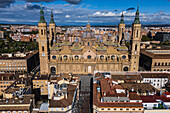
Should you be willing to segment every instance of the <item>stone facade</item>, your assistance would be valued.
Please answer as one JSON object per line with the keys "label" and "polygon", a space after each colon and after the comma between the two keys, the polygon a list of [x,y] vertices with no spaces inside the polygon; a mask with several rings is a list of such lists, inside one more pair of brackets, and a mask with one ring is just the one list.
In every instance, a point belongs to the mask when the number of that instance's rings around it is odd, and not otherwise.
{"label": "stone facade", "polygon": [[[40,66],[41,74],[58,74],[62,73],[83,74],[93,74],[94,71],[138,71],[139,60],[140,46],[140,41],[141,37],[140,34],[140,30],[141,24],[137,22],[139,14],[139,10],[136,15],[135,21],[133,24],[133,37],[131,41],[133,46],[130,48],[133,48],[129,50],[125,45],[124,31],[125,27],[124,21],[122,15],[121,21],[119,25],[119,36],[114,39],[108,34],[106,39],[105,41],[102,39],[96,38],[90,27],[90,26],[89,22],[87,25],[87,29],[79,40],[77,38],[74,42],[70,42],[68,37],[66,36],[65,40],[61,41],[59,37],[58,38],[53,34],[56,34],[55,29],[55,25],[54,21],[51,21],[49,25],[50,33],[49,35],[50,37],[48,41],[47,32],[47,25],[44,19],[44,14],[42,10],[42,8],[40,13],[41,15],[39,23],[39,40]],[[51,20],[53,20],[53,16],[51,13]],[[137,46],[137,51],[136,48],[136,44]]]}

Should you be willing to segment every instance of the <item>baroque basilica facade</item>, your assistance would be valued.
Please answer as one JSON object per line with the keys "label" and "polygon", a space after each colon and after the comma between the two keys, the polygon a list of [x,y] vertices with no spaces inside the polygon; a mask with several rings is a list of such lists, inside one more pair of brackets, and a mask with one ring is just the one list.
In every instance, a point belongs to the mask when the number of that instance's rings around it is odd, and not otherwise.
{"label": "baroque basilica facade", "polygon": [[56,26],[53,18],[53,14],[51,12],[51,19],[49,25],[49,34],[47,34],[47,24],[44,18],[44,14],[43,9],[41,9],[40,14],[40,20],[38,24],[39,30],[39,46],[40,66],[40,70],[42,75],[51,74],[69,73],[74,74],[93,74],[94,71],[107,71],[105,72],[114,71],[138,71],[139,65],[140,46],[141,36],[140,32],[141,30],[141,24],[139,20],[139,7],[136,12],[135,20],[134,21],[132,25],[132,36],[130,42],[130,48],[126,47],[125,42],[124,31],[125,33],[125,26],[123,13],[122,12],[121,20],[118,27],[118,36],[113,40],[109,34],[106,41],[104,41],[101,39],[95,37],[93,32],[91,31],[91,27],[89,23],[87,25],[86,30],[79,41],[77,38],[73,43],[69,41],[68,37],[66,37],[64,41],[62,41],[58,38],[56,36]]}

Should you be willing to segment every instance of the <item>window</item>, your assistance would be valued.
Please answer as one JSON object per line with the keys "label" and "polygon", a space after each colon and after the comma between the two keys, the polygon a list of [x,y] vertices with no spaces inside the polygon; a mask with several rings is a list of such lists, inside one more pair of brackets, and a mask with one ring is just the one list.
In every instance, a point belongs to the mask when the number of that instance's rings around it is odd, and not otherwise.
{"label": "window", "polygon": [[165,66],[167,66],[167,62],[166,61]]}
{"label": "window", "polygon": [[124,59],[126,59],[126,56],[124,55],[121,57]]}
{"label": "window", "polygon": [[90,43],[88,41],[88,46],[90,46]]}
{"label": "window", "polygon": [[44,51],[44,47],[42,47],[42,51]]}
{"label": "window", "polygon": [[114,54],[113,56],[112,54],[111,59],[114,60],[115,58]]}
{"label": "window", "polygon": [[56,111],[59,111],[59,108],[56,108]]}
{"label": "window", "polygon": [[157,107],[157,104],[154,104],[154,107]]}
{"label": "window", "polygon": [[119,110],[124,110],[122,108]]}
{"label": "window", "polygon": [[41,30],[41,35],[43,35],[43,30]]}
{"label": "window", "polygon": [[65,54],[64,59],[65,60],[67,60],[67,56]]}
{"label": "window", "polygon": [[125,110],[130,110],[128,108]]}
{"label": "window", "polygon": [[104,110],[104,108],[101,108],[101,110]]}
{"label": "window", "polygon": [[88,55],[87,58],[90,59],[91,59],[91,55]]}
{"label": "window", "polygon": [[64,108],[61,108],[61,110],[64,110]]}
{"label": "window", "polygon": [[116,110],[116,108],[113,109]]}
{"label": "window", "polygon": [[110,108],[107,109],[110,110]]}
{"label": "window", "polygon": [[131,109],[134,110],[136,109]]}
{"label": "window", "polygon": [[100,59],[103,60],[104,58],[103,54],[102,56],[101,54]]}
{"label": "window", "polygon": [[160,66],[160,62],[159,61],[158,66]]}
{"label": "window", "polygon": [[137,50],[137,43],[135,46],[135,50]]}
{"label": "window", "polygon": [[156,66],[158,64],[155,62],[154,66]]}
{"label": "window", "polygon": [[75,58],[77,61],[79,58],[79,56],[76,55]]}
{"label": "window", "polygon": [[164,63],[162,61],[162,66],[164,66]]}
{"label": "window", "polygon": [[52,59],[56,59],[56,56],[52,56]]}

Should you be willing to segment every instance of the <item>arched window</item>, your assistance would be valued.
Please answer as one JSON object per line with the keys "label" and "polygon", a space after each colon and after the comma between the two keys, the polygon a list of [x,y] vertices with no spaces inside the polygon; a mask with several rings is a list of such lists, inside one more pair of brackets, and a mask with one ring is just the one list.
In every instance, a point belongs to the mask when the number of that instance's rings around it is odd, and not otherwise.
{"label": "arched window", "polygon": [[52,59],[56,59],[56,56],[52,56]]}
{"label": "arched window", "polygon": [[156,71],[156,69],[153,70]]}
{"label": "arched window", "polygon": [[113,54],[111,57],[111,60],[115,60],[115,56]]}
{"label": "arched window", "polygon": [[90,59],[91,59],[91,55],[88,55],[87,58]]}
{"label": "arched window", "polygon": [[160,62],[159,61],[158,66],[160,66]]}
{"label": "arched window", "polygon": [[90,46],[90,43],[88,41],[88,46]]}
{"label": "arched window", "polygon": [[124,55],[121,57],[124,59],[126,59],[126,56]]}
{"label": "arched window", "polygon": [[136,37],[138,37],[138,29],[137,32]]}
{"label": "arched window", "polygon": [[56,68],[55,67],[51,67],[51,74],[55,74],[56,72]]}
{"label": "arched window", "polygon": [[164,66],[164,62],[162,62],[162,66]]}
{"label": "arched window", "polygon": [[135,46],[135,50],[137,50],[137,43]]}
{"label": "arched window", "polygon": [[154,66],[157,66],[157,63],[155,62]]}
{"label": "arched window", "polygon": [[101,54],[100,59],[103,60],[104,58],[103,54],[102,56]]}
{"label": "arched window", "polygon": [[124,67],[124,71],[128,71],[128,67]]}
{"label": "arched window", "polygon": [[44,51],[44,45],[42,48],[42,51]]}
{"label": "arched window", "polygon": [[75,58],[77,61],[79,58],[79,56],[76,55]]}
{"label": "arched window", "polygon": [[156,70],[159,71],[159,69]]}
{"label": "arched window", "polygon": [[41,30],[41,35],[43,35],[43,30]]}
{"label": "arched window", "polygon": [[67,60],[67,55],[65,55],[64,58],[64,60]]}
{"label": "arched window", "polygon": [[167,62],[166,61],[165,66],[167,66]]}

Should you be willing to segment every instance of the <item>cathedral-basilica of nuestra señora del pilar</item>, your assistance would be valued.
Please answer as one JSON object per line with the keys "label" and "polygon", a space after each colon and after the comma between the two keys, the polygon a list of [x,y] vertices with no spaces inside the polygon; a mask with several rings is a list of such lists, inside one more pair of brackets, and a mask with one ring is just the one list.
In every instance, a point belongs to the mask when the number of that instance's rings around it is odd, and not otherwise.
{"label": "cathedral-basilica of nuestra se\u00f1ora del pilar", "polygon": [[91,27],[89,21],[86,27],[86,30],[79,40],[77,37],[73,43],[69,41],[68,37],[66,36],[65,40],[61,41],[60,38],[56,36],[56,26],[53,18],[53,14],[51,11],[51,19],[49,25],[49,34],[47,34],[47,24],[44,18],[44,13],[42,8],[40,14],[40,20],[38,24],[39,30],[39,48],[40,62],[40,66],[41,74],[47,75],[48,74],[73,73],[71,74],[93,74],[94,71],[138,71],[139,62],[140,48],[141,34],[140,36],[141,24],[139,18],[139,6],[136,12],[135,20],[132,25],[132,36],[130,41],[130,45],[129,49],[125,45],[125,39],[124,35],[125,29],[124,17],[122,13],[120,22],[118,28],[118,35],[114,39],[108,34],[107,38],[104,42],[103,39],[98,37],[96,39],[94,32],[92,32]]}

